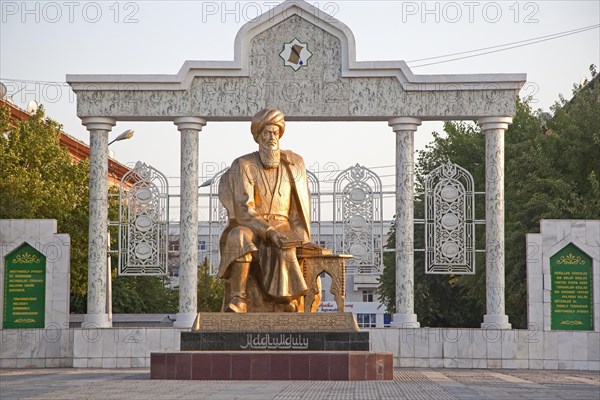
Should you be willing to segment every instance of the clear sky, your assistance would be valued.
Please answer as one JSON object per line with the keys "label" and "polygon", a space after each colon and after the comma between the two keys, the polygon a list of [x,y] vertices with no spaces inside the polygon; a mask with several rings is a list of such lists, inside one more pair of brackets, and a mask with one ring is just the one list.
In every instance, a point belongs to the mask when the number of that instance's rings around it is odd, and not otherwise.
{"label": "clear sky", "polygon": [[[16,105],[25,108],[31,99],[43,103],[49,116],[63,124],[66,132],[88,143],[88,134],[76,114],[75,96],[64,82],[66,74],[176,74],[185,60],[232,60],[235,35],[244,23],[275,6],[279,1],[58,1],[54,2],[1,0],[0,7],[0,79],[6,86]],[[532,96],[532,107],[548,110],[560,93],[570,99],[572,84],[589,75],[589,64],[600,64],[600,32],[598,28],[525,46],[519,43],[483,51],[489,54],[441,63],[445,60],[473,54],[416,62],[411,61],[513,43],[600,24],[600,1],[476,1],[434,2],[387,1],[309,1],[316,7],[333,15],[353,31],[356,42],[357,59],[361,61],[406,60],[416,74],[527,73],[528,81],[521,93],[521,97]],[[382,177],[385,190],[394,190],[394,133],[385,123],[295,123],[289,123],[281,145],[302,154],[311,169],[341,170],[357,163],[373,168]],[[143,123],[119,122],[111,134],[111,139],[126,129],[136,129],[134,139],[112,144],[116,159],[126,164],[141,160],[164,172],[176,188],[179,182],[179,134],[173,123]],[[200,140],[201,175],[207,175],[230,163],[234,157],[256,149],[247,123],[213,123],[205,127]],[[431,139],[431,130],[441,131],[441,123],[430,122],[422,125],[416,135],[416,147],[421,150]]]}

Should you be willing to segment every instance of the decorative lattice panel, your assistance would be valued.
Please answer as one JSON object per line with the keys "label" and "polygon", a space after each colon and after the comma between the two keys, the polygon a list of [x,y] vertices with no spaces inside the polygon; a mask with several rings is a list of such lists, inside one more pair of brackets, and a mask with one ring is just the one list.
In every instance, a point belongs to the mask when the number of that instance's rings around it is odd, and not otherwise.
{"label": "decorative lattice panel", "polygon": [[210,273],[215,276],[218,272],[220,256],[219,251],[220,250],[219,241],[221,235],[227,225],[228,220],[227,209],[220,203],[218,195],[218,189],[220,181],[222,177],[229,168],[225,168],[214,175],[210,183],[209,202],[209,242],[203,250],[201,247],[201,256],[203,255],[210,261]]}
{"label": "decorative lattice panel", "polygon": [[310,204],[311,238],[312,242],[319,243],[321,239],[320,234],[321,231],[320,226],[321,215],[320,214],[320,186],[318,178],[313,172],[307,170],[308,185],[309,189],[310,197]]}
{"label": "decorative lattice panel", "polygon": [[475,221],[474,188],[473,179],[470,173],[458,165],[449,162],[433,170],[425,179],[425,235],[426,273],[433,274],[475,274]]}
{"label": "decorative lattice panel", "polygon": [[167,274],[168,258],[167,252],[168,246],[168,213],[169,203],[167,179],[164,175],[152,167],[138,161],[134,168],[122,178],[120,186],[119,249],[119,275],[163,275]]}
{"label": "decorative lattice panel", "polygon": [[347,261],[347,273],[378,273],[382,272],[383,249],[382,242],[383,232],[382,187],[380,178],[370,170],[357,164],[341,172],[336,178],[334,184],[334,252],[339,253],[350,254],[354,257]]}

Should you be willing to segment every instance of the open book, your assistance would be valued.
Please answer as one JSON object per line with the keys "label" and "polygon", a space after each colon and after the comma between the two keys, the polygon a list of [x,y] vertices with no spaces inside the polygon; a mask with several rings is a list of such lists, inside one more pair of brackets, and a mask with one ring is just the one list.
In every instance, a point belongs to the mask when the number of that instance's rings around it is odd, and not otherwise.
{"label": "open book", "polygon": [[319,246],[312,243],[310,243],[310,248],[307,244],[297,249],[297,257],[304,258],[313,256],[328,255],[332,254],[332,250],[325,248]]}
{"label": "open book", "polygon": [[289,230],[284,230],[279,232],[287,237],[283,242],[282,247],[283,249],[287,249],[296,247],[300,247],[303,245],[304,241],[302,237],[297,233],[295,231]]}

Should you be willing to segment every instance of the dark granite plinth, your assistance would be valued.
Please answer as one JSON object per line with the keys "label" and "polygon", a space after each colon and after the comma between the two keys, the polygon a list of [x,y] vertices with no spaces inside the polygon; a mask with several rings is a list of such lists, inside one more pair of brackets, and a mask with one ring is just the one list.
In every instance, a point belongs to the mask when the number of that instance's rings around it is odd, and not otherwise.
{"label": "dark granite plinth", "polygon": [[183,351],[195,350],[214,351],[228,350],[233,351],[245,350],[254,351],[260,350],[265,351],[316,350],[351,351],[369,351],[369,332],[299,332],[295,333],[283,332],[182,332],[180,348]]}
{"label": "dark granite plinth", "polygon": [[345,381],[366,380],[393,380],[393,353],[384,353],[341,351],[241,351],[236,352],[220,351],[182,351],[173,353],[151,353],[151,379],[194,380],[335,380]]}

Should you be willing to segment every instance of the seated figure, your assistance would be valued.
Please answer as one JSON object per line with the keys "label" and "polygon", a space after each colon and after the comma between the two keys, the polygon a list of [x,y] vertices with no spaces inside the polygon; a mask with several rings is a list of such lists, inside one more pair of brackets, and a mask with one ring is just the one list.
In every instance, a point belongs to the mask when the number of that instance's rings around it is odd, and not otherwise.
{"label": "seated figure", "polygon": [[266,108],[256,114],[251,121],[251,133],[259,146],[258,151],[237,158],[221,179],[219,186],[219,199],[228,212],[229,222],[220,239],[220,255],[219,276],[225,280],[223,311],[241,313],[249,311],[274,311],[297,312],[304,311],[304,297],[308,290],[297,255],[297,248],[314,249],[319,247],[310,242],[310,200],[305,166],[302,158],[293,152],[280,149],[279,143],[285,129],[284,115],[278,109]]}

